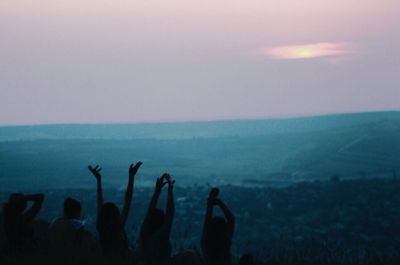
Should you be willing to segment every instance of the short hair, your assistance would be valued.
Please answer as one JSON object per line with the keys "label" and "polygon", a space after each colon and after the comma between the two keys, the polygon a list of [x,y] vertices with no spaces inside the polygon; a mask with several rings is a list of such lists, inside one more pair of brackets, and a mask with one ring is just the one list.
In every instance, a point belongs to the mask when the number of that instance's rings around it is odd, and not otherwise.
{"label": "short hair", "polygon": [[81,203],[77,200],[69,197],[64,200],[64,218],[69,219],[79,219],[81,214]]}

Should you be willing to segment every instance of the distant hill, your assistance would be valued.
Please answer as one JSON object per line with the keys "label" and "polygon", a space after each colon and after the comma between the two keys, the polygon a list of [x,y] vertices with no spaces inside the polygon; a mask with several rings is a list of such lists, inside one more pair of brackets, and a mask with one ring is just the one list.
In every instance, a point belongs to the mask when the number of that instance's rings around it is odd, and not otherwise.
{"label": "distant hill", "polygon": [[399,128],[400,116],[400,112],[371,112],[369,113],[356,113],[281,119],[251,120],[239,120],[192,122],[157,123],[121,124],[86,124],[15,126],[0,126],[0,141],[32,140],[45,139],[160,139],[210,138],[216,137],[239,136],[244,137],[253,136],[268,135],[280,133],[297,132],[308,132],[366,125],[376,125],[393,126],[394,129]]}
{"label": "distant hill", "polygon": [[0,181],[4,184],[0,189],[23,187],[51,187],[61,185],[71,187],[93,185],[93,180],[85,168],[90,163],[100,163],[104,168],[106,185],[119,187],[126,182],[126,170],[130,161],[141,159],[144,163],[141,183],[150,184],[154,177],[167,170],[175,175],[180,184],[228,183],[260,185],[281,185],[304,180],[326,179],[336,175],[343,178],[353,178],[375,176],[391,176],[400,173],[400,112],[374,112],[285,119],[196,122],[146,124],[72,125],[12,126],[0,127]]}

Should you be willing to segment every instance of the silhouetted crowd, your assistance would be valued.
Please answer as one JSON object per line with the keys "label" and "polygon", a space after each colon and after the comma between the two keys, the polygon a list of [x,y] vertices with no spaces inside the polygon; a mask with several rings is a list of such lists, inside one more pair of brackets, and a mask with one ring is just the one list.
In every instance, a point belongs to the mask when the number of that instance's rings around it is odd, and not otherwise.
{"label": "silhouetted crowd", "polygon": [[[73,198],[65,198],[63,206],[63,216],[54,220],[47,229],[45,236],[40,236],[34,228],[35,218],[41,209],[45,198],[44,194],[35,194],[27,195],[20,193],[12,193],[3,207],[3,226],[7,241],[7,246],[0,261],[10,264],[134,264],[142,265],[169,264],[188,264],[225,265],[232,264],[231,255],[231,244],[235,229],[235,218],[233,214],[220,198],[218,188],[212,188],[207,199],[205,216],[201,239],[201,254],[194,250],[185,250],[173,256],[170,239],[171,229],[173,224],[175,208],[174,199],[174,188],[175,182],[169,174],[165,173],[157,179],[154,192],[140,230],[140,236],[138,242],[129,242],[125,229],[133,195],[135,177],[142,163],[130,164],[128,181],[122,210],[114,202],[105,202],[103,197],[101,167],[97,166],[88,168],[95,178],[97,187],[97,207],[96,222],[97,236],[93,234],[85,228],[85,224],[81,219],[81,203]],[[158,200],[164,187],[167,187],[167,198],[165,210],[157,207]],[[240,259],[239,264],[253,264],[253,255],[247,254]],[[214,216],[213,211],[214,207],[219,207],[224,216]]]}

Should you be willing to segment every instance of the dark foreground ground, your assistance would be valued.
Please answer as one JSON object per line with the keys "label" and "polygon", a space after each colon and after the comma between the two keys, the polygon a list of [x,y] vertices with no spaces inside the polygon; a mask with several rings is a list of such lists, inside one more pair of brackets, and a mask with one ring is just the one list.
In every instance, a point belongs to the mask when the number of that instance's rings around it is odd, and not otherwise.
{"label": "dark foreground ground", "polygon": [[[221,197],[225,200],[237,217],[237,224],[232,251],[236,261],[242,254],[250,252],[259,260],[271,264],[400,264],[400,180],[395,178],[387,179],[365,179],[341,181],[332,177],[332,180],[324,182],[306,182],[283,188],[267,188],[228,186],[221,187]],[[210,187],[203,186],[175,187],[176,214],[172,235],[174,254],[186,249],[198,249],[205,208],[205,200]],[[68,196],[77,197],[83,204],[83,214],[87,227],[95,233],[94,225],[95,217],[95,190],[60,190],[45,190],[46,200],[39,218],[48,221],[61,215],[61,207],[63,199]],[[153,190],[149,188],[136,188],[127,230],[132,246],[136,245],[140,225]],[[105,199],[122,203],[124,190],[106,190]],[[0,201],[5,201],[8,193],[0,193]],[[159,206],[164,206],[163,199]]]}

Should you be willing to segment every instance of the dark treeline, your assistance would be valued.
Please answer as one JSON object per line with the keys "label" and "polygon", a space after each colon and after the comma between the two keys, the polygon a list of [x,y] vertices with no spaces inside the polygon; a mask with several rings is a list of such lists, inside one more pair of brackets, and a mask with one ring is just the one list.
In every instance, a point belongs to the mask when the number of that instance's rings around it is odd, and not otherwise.
{"label": "dark treeline", "polygon": [[326,182],[317,181],[300,183],[284,188],[224,186],[219,189],[204,186],[176,187],[173,178],[167,172],[157,179],[154,190],[147,188],[135,188],[136,174],[141,166],[141,162],[130,166],[127,187],[121,192],[103,188],[101,170],[98,166],[88,168],[94,176],[96,190],[54,190],[33,194],[13,193],[0,195],[5,202],[2,208],[3,236],[5,241],[0,254],[1,264],[243,264],[400,264],[400,226],[398,221],[400,217],[400,182],[395,176],[390,179],[366,179],[341,181],[337,176]]}

